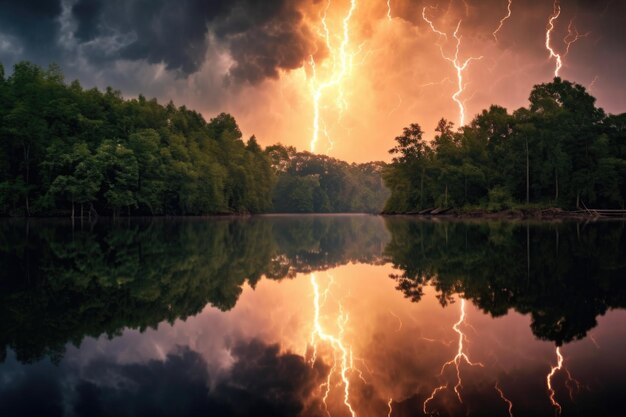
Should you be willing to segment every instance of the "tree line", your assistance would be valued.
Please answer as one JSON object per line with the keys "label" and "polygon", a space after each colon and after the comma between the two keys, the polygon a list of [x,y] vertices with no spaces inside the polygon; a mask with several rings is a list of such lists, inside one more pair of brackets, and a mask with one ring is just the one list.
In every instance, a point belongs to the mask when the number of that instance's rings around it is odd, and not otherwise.
{"label": "tree line", "polygon": [[[162,105],[141,95],[135,99],[125,99],[119,91],[108,88],[104,91],[83,88],[77,80],[67,84],[59,67],[51,64],[46,70],[27,61],[15,65],[12,74],[7,77],[0,63],[0,215],[48,216],[55,215],[88,216],[92,214],[111,215],[188,215],[272,212],[276,203],[279,211],[381,211],[385,197],[379,168],[359,168],[340,161],[307,154],[310,166],[305,173],[298,170],[281,171],[270,161],[277,148],[262,150],[254,136],[245,142],[234,118],[224,112],[207,122],[199,113],[173,104]],[[304,196],[292,192],[289,182],[304,191]],[[314,191],[317,204],[304,201]],[[303,154],[294,151],[290,157],[301,158]],[[325,168],[312,168],[316,164]]]}
{"label": "tree line", "polygon": [[429,144],[423,137],[424,133],[420,125],[415,123],[404,129],[403,134],[395,138],[396,146],[389,151],[394,156],[393,161],[384,171],[383,178],[392,193],[384,208],[386,213],[402,213],[418,211],[434,207],[478,207],[493,210],[500,210],[523,205],[550,206],[568,209],[592,207],[624,209],[626,198],[626,114],[608,115],[594,104],[596,99],[589,94],[583,86],[556,78],[552,82],[536,85],[531,92],[529,106],[509,114],[505,108],[494,105],[476,116],[470,124],[455,131],[452,123],[442,118],[437,126],[434,140]]}
{"label": "tree line", "polygon": [[266,152],[269,156],[273,169],[277,176],[277,181],[273,195],[273,208],[275,212],[300,213],[328,213],[353,212],[380,213],[389,194],[383,182],[381,174],[385,164],[381,162],[372,162],[360,164],[353,164],[323,155],[316,155],[309,152],[298,152],[294,147],[277,144],[266,148]]}

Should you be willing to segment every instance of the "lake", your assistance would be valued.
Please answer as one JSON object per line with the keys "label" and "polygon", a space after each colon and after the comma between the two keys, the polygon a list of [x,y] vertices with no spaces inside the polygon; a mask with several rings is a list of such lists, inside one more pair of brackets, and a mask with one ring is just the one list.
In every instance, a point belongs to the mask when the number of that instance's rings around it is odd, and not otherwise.
{"label": "lake", "polygon": [[393,416],[562,416],[619,415],[626,383],[626,222],[427,221],[414,218],[359,215],[320,215],[138,220],[85,224],[46,220],[25,221],[5,220],[0,225],[0,415],[5,416]]}

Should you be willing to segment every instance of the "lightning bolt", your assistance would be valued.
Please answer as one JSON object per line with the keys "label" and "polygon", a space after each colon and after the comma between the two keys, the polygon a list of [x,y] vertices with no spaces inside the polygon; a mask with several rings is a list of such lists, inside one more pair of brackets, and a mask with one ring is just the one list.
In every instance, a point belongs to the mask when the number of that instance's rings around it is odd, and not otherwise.
{"label": "lightning bolt", "polygon": [[347,346],[344,341],[345,327],[348,321],[348,316],[343,310],[343,306],[339,305],[340,311],[337,317],[336,322],[338,329],[338,333],[336,336],[327,332],[321,322],[321,309],[328,295],[330,284],[322,294],[316,278],[315,274],[311,274],[310,279],[313,290],[314,298],[314,315],[313,330],[311,336],[311,340],[314,347],[314,355],[317,355],[317,340],[321,341],[327,344],[332,348],[333,364],[330,370],[326,381],[319,387],[325,391],[322,400],[327,413],[330,417],[327,401],[332,387],[332,380],[334,375],[338,373],[340,380],[340,384],[343,385],[343,402],[350,413],[352,417],[356,417],[356,413],[353,408],[350,401],[350,384],[349,373],[355,370],[353,360],[351,348]]}
{"label": "lightning bolt", "polygon": [[512,408],[513,410],[513,403],[507,398],[502,390],[499,386],[498,382],[497,381],[494,388],[498,393],[503,401],[507,404],[508,408],[509,417],[513,417]]}
{"label": "lightning bolt", "polygon": [[570,20],[568,27],[568,33],[563,40],[566,46],[565,52],[563,57],[568,56],[571,45],[579,40],[588,36],[591,33],[589,32],[582,34],[580,34],[577,29],[573,24],[573,20]]}
{"label": "lightning bolt", "polygon": [[502,28],[505,22],[511,17],[512,13],[511,6],[512,8],[512,0],[508,0],[507,10],[507,14],[500,20],[499,25],[496,29],[492,34],[496,42],[498,41],[497,34]]}
{"label": "lightning bolt", "polygon": [[[464,340],[466,340],[466,336],[460,328],[461,325],[465,323],[466,314],[465,309],[465,299],[461,298],[460,319],[453,325],[453,329],[458,335],[458,346],[456,355],[449,361],[443,364],[440,373],[441,376],[448,366],[455,366],[457,380],[455,385],[454,390],[460,403],[463,403],[460,390],[462,387],[462,382],[460,366],[462,361],[471,366],[477,366],[484,367],[483,363],[476,363],[472,362],[464,351]],[[440,391],[448,388],[448,384],[446,383],[434,389],[429,397],[425,401],[423,404],[423,410],[424,414],[432,414],[428,412],[428,403],[432,401]]]}
{"label": "lightning bolt", "polygon": [[[462,21],[460,19],[453,34],[456,41],[456,46],[454,56],[448,56],[444,51],[443,47],[440,43],[439,46],[442,57],[453,65],[456,71],[457,77],[457,91],[452,95],[452,99],[457,105],[459,109],[459,126],[464,126],[465,122],[465,103],[460,98],[466,89],[463,80],[463,73],[471,62],[475,60],[479,60],[483,58],[483,56],[477,57],[470,57],[463,61],[459,59],[460,50],[462,38],[459,34],[459,32]],[[447,35],[443,32],[439,30],[434,26],[433,22],[426,17],[426,7],[424,7],[422,11],[422,17],[429,25],[433,33],[443,37],[447,40]]]}
{"label": "lightning bolt", "polygon": [[561,11],[559,0],[554,0],[553,7],[553,12],[548,21],[548,24],[546,30],[546,41],[545,46],[549,53],[549,59],[555,59],[555,67],[554,76],[558,77],[563,65],[563,60],[569,53],[571,45],[573,44],[582,38],[586,37],[591,33],[589,32],[581,35],[573,24],[573,20],[570,20],[568,27],[568,32],[563,41],[565,45],[565,51],[561,54],[557,53],[552,45],[552,35],[555,28],[555,22],[560,17]]}
{"label": "lightning bolt", "polygon": [[553,14],[549,17],[546,33],[546,40],[545,45],[550,54],[550,58],[556,59],[554,75],[557,78],[562,67],[562,59],[560,54],[557,54],[551,45],[551,37],[555,26],[554,23],[560,15],[561,11],[559,0],[555,0],[553,6]]}
{"label": "lightning bolt", "polygon": [[390,22],[392,19],[392,17],[391,12],[392,14],[391,5],[391,0],[387,0],[387,18]]}
{"label": "lightning bolt", "polygon": [[339,92],[337,100],[337,105],[341,112],[345,111],[347,104],[345,100],[341,84],[350,71],[354,54],[349,53],[348,49],[350,42],[350,22],[358,4],[356,0],[351,0],[349,9],[342,21],[342,39],[338,48],[335,48],[332,44],[330,30],[327,21],[327,17],[331,4],[331,0],[328,0],[324,13],[321,19],[322,30],[320,34],[324,40],[331,55],[331,75],[326,81],[318,82],[318,72],[314,58],[311,56],[309,61],[312,71],[312,79],[311,83],[313,104],[313,132],[310,144],[310,148],[311,152],[315,152],[316,146],[319,140],[320,132],[321,106],[321,101],[327,89],[334,87],[339,87]]}
{"label": "lightning bolt", "polygon": [[388,410],[388,412],[387,417],[391,417],[393,409],[392,408],[392,404],[393,400],[394,399],[390,398],[387,404],[389,412]]}

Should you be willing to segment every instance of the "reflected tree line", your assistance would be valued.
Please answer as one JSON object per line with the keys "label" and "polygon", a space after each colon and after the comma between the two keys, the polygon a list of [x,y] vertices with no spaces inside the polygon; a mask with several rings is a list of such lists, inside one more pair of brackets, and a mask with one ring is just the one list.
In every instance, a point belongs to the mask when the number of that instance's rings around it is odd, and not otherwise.
{"label": "reflected tree line", "polygon": [[46,356],[59,361],[68,342],[78,346],[85,336],[117,336],[126,328],[143,330],[197,314],[208,304],[225,311],[234,307],[245,283],[254,287],[263,276],[279,280],[314,271],[325,270],[352,262],[375,264],[391,263],[398,271],[393,277],[399,290],[414,302],[420,301],[425,285],[433,285],[443,306],[453,302],[458,294],[493,316],[503,316],[511,309],[532,316],[532,332],[539,338],[561,344],[581,338],[596,325],[596,318],[612,308],[626,308],[626,224],[619,222],[585,224],[575,223],[543,224],[500,222],[431,222],[399,217],[386,219],[370,216],[274,216],[243,219],[193,220],[159,220],[121,224],[100,223],[88,230],[74,230],[69,222],[32,222],[16,221],[0,223],[0,361],[6,357],[7,348],[15,351],[19,362],[34,362]]}
{"label": "reflected tree line", "polygon": [[349,262],[382,263],[381,254],[389,236],[382,221],[370,222],[367,217],[319,217],[288,217],[181,221],[171,220],[125,224],[99,224],[90,230],[75,231],[69,223],[7,222],[0,224],[0,335],[0,361],[6,357],[6,348],[14,349],[20,362],[33,362],[45,356],[60,360],[68,342],[78,345],[85,336],[97,337],[103,334],[114,337],[127,328],[144,330],[165,321],[170,322],[198,314],[208,303],[224,311],[234,308],[245,282],[254,287],[263,275],[271,279],[293,277],[299,272],[329,269]]}
{"label": "reflected tree line", "polygon": [[626,228],[624,223],[558,223],[553,224],[539,223],[483,222],[471,223],[454,222],[438,223],[400,219],[387,219],[387,225],[393,238],[384,253],[400,272],[391,276],[397,283],[397,288],[414,302],[420,301],[424,285],[432,285],[436,288],[440,302],[444,306],[453,301],[456,294],[472,302],[485,312],[495,317],[506,315],[510,308],[522,314],[531,314],[531,330],[540,339],[553,341],[558,345],[582,338],[597,324],[596,318],[611,309],[626,308]]}

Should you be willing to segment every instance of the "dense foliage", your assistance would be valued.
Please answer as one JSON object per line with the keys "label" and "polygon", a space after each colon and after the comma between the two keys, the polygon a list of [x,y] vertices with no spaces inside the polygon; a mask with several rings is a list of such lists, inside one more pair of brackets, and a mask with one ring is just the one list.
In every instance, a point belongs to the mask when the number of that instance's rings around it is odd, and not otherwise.
{"label": "dense foliage", "polygon": [[[263,151],[253,135],[245,144],[234,117],[223,113],[207,122],[196,112],[169,103],[165,106],[143,97],[127,100],[114,90],[83,89],[77,80],[67,85],[59,68],[52,65],[46,70],[27,62],[16,65],[8,78],[0,64],[0,215],[74,215],[79,208],[81,216],[94,213],[109,215],[188,215],[226,213],[256,213],[273,211],[273,200],[278,212],[380,212],[388,194],[380,177],[382,164],[351,165],[334,159],[295,151],[278,145]],[[282,152],[280,167],[269,162]]]}
{"label": "dense foliage", "polygon": [[277,177],[277,182],[273,195],[273,207],[276,212],[307,213],[313,212],[324,213],[355,212],[378,213],[382,210],[389,194],[382,181],[381,173],[385,163],[379,162],[372,162],[361,164],[352,164],[322,155],[317,155],[307,152],[297,152],[295,148],[277,144],[266,149]]}
{"label": "dense foliage", "polygon": [[187,214],[267,211],[271,204],[269,197],[273,179],[268,161],[253,137],[245,144],[234,118],[222,113],[208,123],[199,114],[184,107],[176,108],[171,102],[165,106],[141,96],[137,99],[125,100],[120,93],[109,88],[104,93],[94,89],[84,90],[76,80],[67,86],[58,67],[52,66],[46,71],[30,63],[18,63],[7,80],[0,67],[0,214],[32,214],[68,212],[77,205],[94,209],[101,213],[116,214],[121,211],[136,214]]}
{"label": "dense foliage", "polygon": [[520,109],[510,114],[502,107],[492,106],[480,114],[468,125],[455,132],[451,123],[442,118],[437,127],[434,141],[430,145],[424,140],[422,128],[417,124],[412,124],[396,139],[397,145],[389,152],[396,156],[383,174],[385,182],[392,192],[384,210],[389,213],[413,212],[433,207],[481,206],[493,210],[508,208],[520,203],[556,206],[564,208],[592,207],[597,208],[624,208],[626,200],[626,114],[607,116],[602,109],[595,107],[595,99],[582,86],[556,78],[553,82],[535,86],[531,93],[529,107]]}

